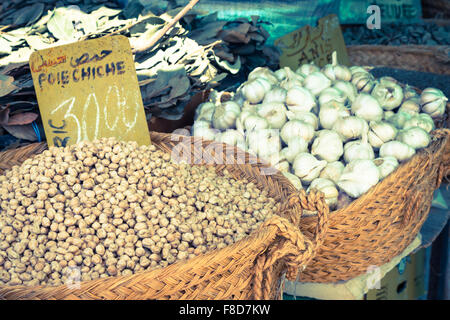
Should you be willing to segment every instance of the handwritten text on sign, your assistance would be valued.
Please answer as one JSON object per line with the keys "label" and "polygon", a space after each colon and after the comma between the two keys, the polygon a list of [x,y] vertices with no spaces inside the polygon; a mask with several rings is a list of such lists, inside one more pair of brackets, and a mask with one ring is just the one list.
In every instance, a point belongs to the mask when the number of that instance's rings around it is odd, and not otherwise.
{"label": "handwritten text on sign", "polygon": [[127,38],[122,36],[114,36],[84,41],[34,52],[30,58],[30,67],[46,134],[49,145],[64,146],[87,140],[91,141],[103,137],[115,137],[120,140],[127,141],[136,141],[140,144],[150,144],[150,138],[130,46]]}
{"label": "handwritten text on sign", "polygon": [[337,52],[337,59],[339,64],[349,65],[349,60],[338,17],[333,14],[323,18],[318,21],[318,26],[314,28],[308,25],[292,32],[282,37],[275,40],[275,45],[282,49],[282,54],[280,57],[280,66],[283,67],[287,66],[294,70],[303,64],[312,62],[321,67],[332,62],[331,54],[335,51]]}

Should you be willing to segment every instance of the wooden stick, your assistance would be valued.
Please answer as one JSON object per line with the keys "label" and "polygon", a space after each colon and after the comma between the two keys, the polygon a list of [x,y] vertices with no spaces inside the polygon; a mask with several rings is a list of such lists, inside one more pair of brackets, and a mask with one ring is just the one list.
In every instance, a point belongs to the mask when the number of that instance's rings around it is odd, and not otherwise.
{"label": "wooden stick", "polygon": [[171,22],[166,25],[152,36],[150,39],[148,44],[141,48],[139,48],[133,49],[133,53],[142,52],[147,50],[154,46],[169,30],[177,22],[189,11],[193,8],[193,6],[200,0],[191,0],[173,19]]}

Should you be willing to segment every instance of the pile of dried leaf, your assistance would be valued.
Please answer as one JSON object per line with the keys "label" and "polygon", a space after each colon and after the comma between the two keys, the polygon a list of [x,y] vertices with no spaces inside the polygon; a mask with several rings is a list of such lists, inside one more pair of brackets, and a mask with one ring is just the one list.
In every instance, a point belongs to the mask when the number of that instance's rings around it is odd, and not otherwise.
{"label": "pile of dried leaf", "polygon": [[[150,38],[168,23],[182,8],[167,8],[163,11],[159,8],[145,7],[137,0],[129,1],[127,7],[120,9],[116,3],[97,0],[11,0],[0,5],[0,150],[11,143],[11,136],[29,141],[37,141],[37,131],[36,122],[39,126],[39,112],[28,62],[30,54],[34,51],[83,40],[116,34],[128,36],[134,55],[134,59],[143,101],[148,117],[153,116],[174,120],[182,117],[184,108],[194,94],[210,87],[238,85],[249,71],[258,66],[276,67],[278,63],[278,52],[265,44],[268,35],[258,17],[245,18],[234,21],[218,21],[216,13],[206,14],[192,10],[171,28],[167,34],[151,49],[143,50]],[[2,131],[11,135],[2,135]],[[40,128],[41,136],[44,131]]]}

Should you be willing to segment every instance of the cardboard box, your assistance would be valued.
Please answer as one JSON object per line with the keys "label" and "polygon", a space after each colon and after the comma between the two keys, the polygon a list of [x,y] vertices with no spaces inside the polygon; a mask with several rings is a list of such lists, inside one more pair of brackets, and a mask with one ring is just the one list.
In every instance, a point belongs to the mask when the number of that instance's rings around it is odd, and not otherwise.
{"label": "cardboard box", "polygon": [[411,300],[424,299],[427,293],[428,281],[427,282],[428,274],[429,254],[428,249],[422,249],[413,254],[402,259],[400,263],[385,276],[380,282],[380,289],[371,289],[365,296],[365,300]]}

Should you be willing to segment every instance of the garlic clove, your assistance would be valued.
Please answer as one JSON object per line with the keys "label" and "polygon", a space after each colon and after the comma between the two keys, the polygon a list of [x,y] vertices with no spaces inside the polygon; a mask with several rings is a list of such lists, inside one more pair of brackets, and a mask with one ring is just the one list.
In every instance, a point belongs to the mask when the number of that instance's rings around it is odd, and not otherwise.
{"label": "garlic clove", "polygon": [[422,91],[420,98],[421,107],[423,112],[429,114],[433,118],[437,118],[442,116],[445,112],[448,99],[441,90],[434,88],[427,88]]}
{"label": "garlic clove", "polygon": [[356,160],[351,162],[345,167],[343,172],[337,184],[339,188],[347,194],[354,198],[358,198],[365,193],[379,182],[380,178],[380,173],[378,167],[374,164],[373,160]]}
{"label": "garlic clove", "polygon": [[311,154],[319,158],[328,162],[336,161],[343,155],[344,151],[343,147],[343,143],[338,133],[334,131],[325,129],[318,132],[317,136],[314,141],[311,147]]}
{"label": "garlic clove", "polygon": [[306,77],[304,81],[304,87],[309,90],[311,91],[311,92],[314,96],[318,96],[323,90],[331,86],[331,80],[326,77],[322,72],[313,72]]}
{"label": "garlic clove", "polygon": [[319,160],[312,155],[308,153],[299,153],[294,160],[293,166],[294,174],[301,179],[302,183],[309,184],[313,180],[318,177],[320,173],[327,163],[325,160]]}
{"label": "garlic clove", "polygon": [[301,137],[302,138],[309,143],[314,136],[314,127],[310,124],[300,120],[290,120],[284,124],[281,130],[281,138],[283,142],[287,144],[293,139],[297,137]]}
{"label": "garlic clove", "polygon": [[403,100],[403,91],[401,87],[393,80],[386,77],[382,77],[376,84],[371,93],[373,97],[377,99],[381,106],[385,110],[392,110],[396,108],[400,105]]}
{"label": "garlic clove", "polygon": [[324,178],[317,178],[312,181],[307,190],[308,193],[313,190],[316,190],[321,192],[325,195],[324,196],[325,201],[330,208],[333,209],[336,207],[338,199],[339,192],[334,183],[334,182],[328,179]]}
{"label": "garlic clove", "polygon": [[289,172],[285,172],[287,171],[281,173],[292,183],[292,185],[298,190],[302,190],[303,188],[301,181],[297,176]]}
{"label": "garlic clove", "polygon": [[375,165],[377,166],[380,172],[380,180],[384,179],[386,177],[396,169],[399,165],[399,164],[398,160],[394,157],[387,156],[389,157],[378,158],[374,160]]}
{"label": "garlic clove", "polygon": [[287,112],[286,108],[283,103],[277,102],[270,102],[268,103],[264,103],[259,106],[257,110],[257,114],[261,117],[266,119],[269,124],[269,127],[275,129],[281,129],[287,120],[286,112]]}
{"label": "garlic clove", "polygon": [[383,119],[383,110],[378,101],[371,95],[367,93],[361,92],[356,98],[351,107],[352,112],[357,116],[367,121],[379,121]]}
{"label": "garlic clove", "polygon": [[218,106],[214,109],[214,113],[212,115],[212,123],[214,128],[222,130],[235,127],[235,122],[241,111],[240,106],[236,102],[232,101],[227,101]]}
{"label": "garlic clove", "polygon": [[332,161],[334,162],[329,162],[326,166],[321,172],[319,176],[321,178],[325,178],[337,183],[344,169],[345,165],[340,161]]}
{"label": "garlic clove", "polygon": [[402,142],[417,150],[417,149],[426,148],[431,142],[431,138],[427,131],[422,128],[418,127],[412,127],[410,128],[401,130],[398,135],[397,140]]}
{"label": "garlic clove", "polygon": [[403,142],[394,140],[395,141],[390,141],[383,144],[380,148],[379,153],[380,157],[392,157],[396,158],[399,162],[405,161],[411,158],[415,153],[415,149]]}

